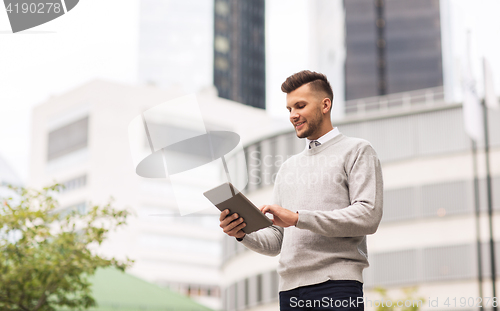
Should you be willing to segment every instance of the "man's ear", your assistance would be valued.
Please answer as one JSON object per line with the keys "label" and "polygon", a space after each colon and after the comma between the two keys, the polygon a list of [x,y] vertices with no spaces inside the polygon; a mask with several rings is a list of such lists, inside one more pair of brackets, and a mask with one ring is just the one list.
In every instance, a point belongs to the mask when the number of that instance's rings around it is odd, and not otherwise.
{"label": "man's ear", "polygon": [[331,102],[329,98],[324,98],[321,104],[322,104],[322,111],[325,113],[329,112],[331,109]]}

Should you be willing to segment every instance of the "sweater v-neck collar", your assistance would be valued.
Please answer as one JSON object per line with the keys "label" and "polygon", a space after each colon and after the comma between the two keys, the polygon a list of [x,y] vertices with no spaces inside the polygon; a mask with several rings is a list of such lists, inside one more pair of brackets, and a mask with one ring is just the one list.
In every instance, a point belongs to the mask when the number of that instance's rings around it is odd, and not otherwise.
{"label": "sweater v-neck collar", "polygon": [[338,134],[338,135],[324,143],[314,148],[310,149],[306,149],[302,152],[305,156],[309,156],[317,154],[321,152],[326,149],[335,144],[344,138],[346,137],[341,133]]}

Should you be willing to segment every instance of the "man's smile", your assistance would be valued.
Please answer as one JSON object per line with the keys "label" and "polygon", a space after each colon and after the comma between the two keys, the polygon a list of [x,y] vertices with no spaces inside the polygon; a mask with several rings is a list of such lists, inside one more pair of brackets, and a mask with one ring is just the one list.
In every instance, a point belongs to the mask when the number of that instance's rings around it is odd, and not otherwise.
{"label": "man's smile", "polygon": [[302,128],[304,123],[306,122],[304,120],[303,122],[297,123],[295,125],[296,129],[298,129]]}

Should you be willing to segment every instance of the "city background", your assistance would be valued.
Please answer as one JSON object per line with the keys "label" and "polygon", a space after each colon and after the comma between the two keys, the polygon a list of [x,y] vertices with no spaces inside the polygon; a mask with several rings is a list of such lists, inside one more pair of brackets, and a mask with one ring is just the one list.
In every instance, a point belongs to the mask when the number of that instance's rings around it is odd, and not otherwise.
{"label": "city background", "polygon": [[[471,141],[464,124],[464,98],[470,95],[464,85],[473,85],[480,99],[485,95],[483,59],[490,65],[496,102],[500,93],[500,22],[496,16],[500,8],[498,1],[414,0],[290,0],[190,0],[186,1],[160,0],[125,1],[84,1],[66,15],[51,22],[15,35],[11,34],[6,13],[0,12],[0,86],[0,182],[41,188],[56,181],[67,186],[59,196],[60,210],[86,211],[90,203],[103,203],[112,195],[117,206],[131,208],[135,214],[126,228],[114,233],[99,250],[102,254],[137,260],[125,275],[97,275],[95,288],[115,288],[117,293],[98,296],[101,306],[117,310],[152,308],[155,299],[177,301],[185,296],[212,310],[277,310],[277,258],[254,254],[220,231],[216,207],[180,217],[169,179],[150,179],[136,176],[129,140],[129,122],[148,109],[188,94],[196,94],[206,130],[227,130],[240,134],[242,150],[226,156],[232,180],[249,180],[244,192],[258,206],[271,200],[273,176],[279,168],[280,161],[303,150],[305,142],[297,139],[290,125],[280,84],[290,75],[306,68],[327,74],[335,95],[332,119],[343,134],[370,140],[381,159],[384,177],[384,216],[377,234],[368,237],[370,267],[364,273],[366,297],[373,300],[381,297],[375,288],[384,287],[393,300],[405,296],[401,289],[417,285],[415,297],[424,297],[427,301],[492,296],[487,181],[484,138],[478,141],[476,176]],[[488,110],[492,209],[494,225],[500,222],[500,111],[492,105]],[[193,130],[180,112],[157,129],[173,134]],[[468,304],[430,306],[427,302],[422,309],[478,309]],[[494,229],[497,275],[500,267],[500,231]],[[201,178],[183,178],[186,187],[207,187]],[[476,198],[473,177],[478,176],[480,217],[475,218]],[[137,148],[140,153],[148,152],[148,142],[142,139]],[[482,267],[482,286],[477,280]]]}

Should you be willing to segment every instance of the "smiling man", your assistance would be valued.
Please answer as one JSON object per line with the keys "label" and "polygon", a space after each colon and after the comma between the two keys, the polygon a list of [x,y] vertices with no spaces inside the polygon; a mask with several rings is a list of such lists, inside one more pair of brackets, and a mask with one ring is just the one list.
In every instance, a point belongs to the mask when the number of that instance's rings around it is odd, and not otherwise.
{"label": "smiling man", "polygon": [[365,140],[345,136],[332,126],[330,114],[333,103],[333,92],[325,75],[309,71],[302,71],[287,78],[281,88],[287,95],[287,108],[290,114],[290,120],[299,138],[306,138],[305,150],[284,162],[276,177],[273,194],[273,204],[261,206],[260,211],[273,214],[273,226],[246,235],[241,229],[245,226],[244,219],[235,215],[228,217],[229,210],[222,211],[220,218],[220,226],[226,234],[236,238],[248,248],[262,254],[272,256],[280,255],[278,270],[280,277],[279,294],[280,310],[364,310],[362,270],[368,266],[366,235],[375,233],[382,217],[383,185],[380,163],[372,146]]}

